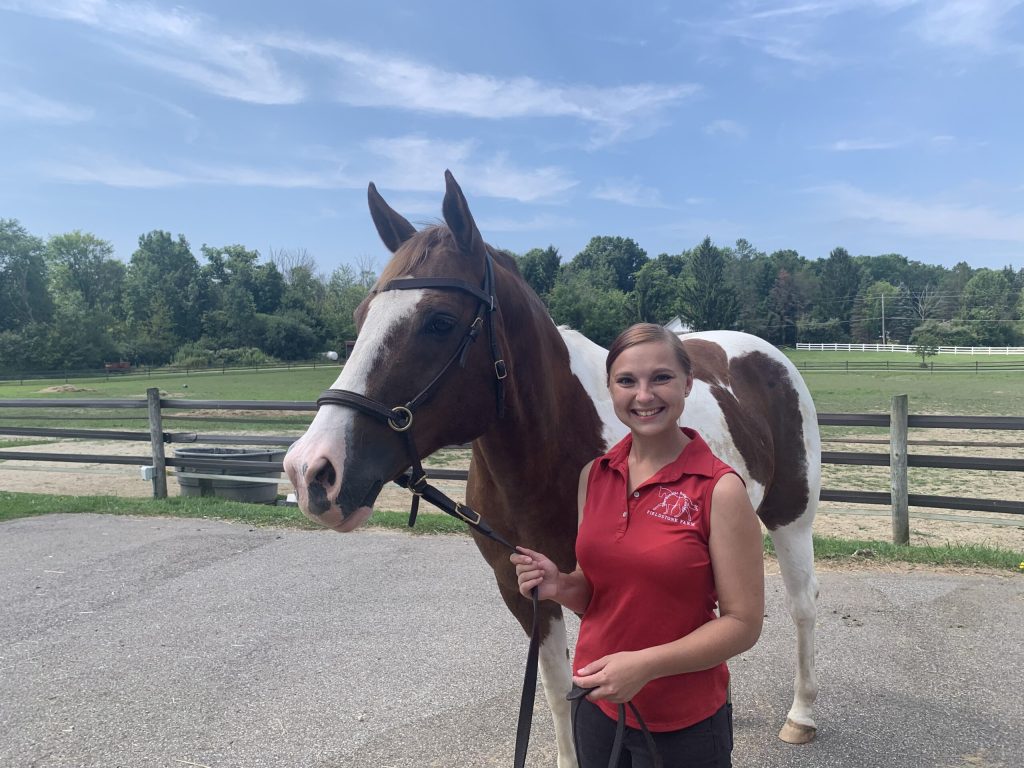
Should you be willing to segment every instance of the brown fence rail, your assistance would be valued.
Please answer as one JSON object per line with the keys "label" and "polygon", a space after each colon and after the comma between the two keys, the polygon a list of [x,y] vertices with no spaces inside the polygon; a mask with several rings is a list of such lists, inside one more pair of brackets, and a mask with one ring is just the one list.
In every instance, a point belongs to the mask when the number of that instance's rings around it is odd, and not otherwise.
{"label": "brown fence rail", "polygon": [[[976,430],[1013,430],[1024,432],[1024,417],[999,416],[908,415],[906,395],[894,396],[890,414],[818,414],[818,423],[823,426],[872,427],[889,428],[889,454],[822,451],[822,463],[855,466],[890,466],[891,492],[822,489],[820,499],[824,501],[885,505],[892,507],[894,540],[903,543],[909,540],[908,506],[1016,514],[1024,514],[1024,501],[912,494],[907,487],[907,467],[1016,472],[1024,471],[1024,459],[928,455],[922,454],[908,455],[908,431],[909,427]],[[0,409],[147,409],[149,431],[4,426],[0,419],[0,435],[75,438],[151,442],[153,497],[166,497],[166,467],[187,468],[191,471],[250,470],[252,462],[222,458],[171,458],[164,455],[164,445],[196,443],[288,446],[293,438],[276,436],[238,436],[164,431],[164,410],[184,409],[312,412],[317,409],[314,403],[290,401],[215,401],[160,398],[157,388],[147,390],[147,399],[0,399]],[[140,457],[0,450],[0,460],[28,460],[58,462],[139,465]],[[432,478],[466,481],[466,470],[431,469]],[[264,462],[260,467],[280,473],[282,462]]]}

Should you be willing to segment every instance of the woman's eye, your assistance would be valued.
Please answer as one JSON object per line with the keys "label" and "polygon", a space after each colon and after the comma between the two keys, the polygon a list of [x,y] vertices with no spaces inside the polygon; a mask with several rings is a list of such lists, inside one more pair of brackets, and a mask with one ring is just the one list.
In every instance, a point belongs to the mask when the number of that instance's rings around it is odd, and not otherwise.
{"label": "woman's eye", "polygon": [[455,322],[454,318],[446,316],[439,315],[429,319],[427,326],[427,331],[436,334],[444,334],[449,332],[454,326]]}
{"label": "woman's eye", "polygon": [[616,380],[616,384],[624,387],[633,385],[633,379],[624,377]]}

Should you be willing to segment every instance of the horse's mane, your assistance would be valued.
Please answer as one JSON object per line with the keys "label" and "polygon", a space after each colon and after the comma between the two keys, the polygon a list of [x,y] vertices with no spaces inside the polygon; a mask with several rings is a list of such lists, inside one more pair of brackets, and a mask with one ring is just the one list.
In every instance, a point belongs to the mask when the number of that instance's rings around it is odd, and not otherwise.
{"label": "horse's mane", "polygon": [[[407,274],[425,263],[435,249],[450,249],[457,248],[453,235],[447,226],[438,222],[418,231],[401,246],[383,270],[376,285],[383,285],[392,280]],[[496,264],[522,278],[514,257],[507,252],[484,244]]]}

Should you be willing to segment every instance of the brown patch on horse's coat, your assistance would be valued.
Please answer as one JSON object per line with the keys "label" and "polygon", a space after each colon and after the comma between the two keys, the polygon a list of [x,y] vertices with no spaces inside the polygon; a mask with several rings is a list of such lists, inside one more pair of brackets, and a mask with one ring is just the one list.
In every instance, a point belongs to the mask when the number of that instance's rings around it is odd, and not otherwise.
{"label": "brown patch on horse's coat", "polygon": [[757,511],[769,531],[795,521],[806,509],[809,499],[807,455],[803,437],[803,418],[799,405],[799,396],[785,366],[761,352],[749,352],[729,360],[725,350],[715,342],[699,339],[683,340],[693,364],[695,378],[707,383],[723,414],[732,440],[745,463],[752,479],[765,486],[765,495]]}
{"label": "brown patch on horse's coat", "polygon": [[729,387],[729,362],[725,351],[719,344],[702,339],[685,339],[683,344],[690,358],[693,369],[693,374],[696,379],[704,381],[712,386]]}

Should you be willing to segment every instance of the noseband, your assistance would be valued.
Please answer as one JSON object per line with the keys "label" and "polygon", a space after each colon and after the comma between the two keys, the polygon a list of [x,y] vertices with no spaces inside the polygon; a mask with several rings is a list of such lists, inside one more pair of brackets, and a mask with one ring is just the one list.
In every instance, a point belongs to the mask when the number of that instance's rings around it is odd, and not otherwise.
{"label": "noseband", "polygon": [[[494,288],[493,258],[488,251],[485,258],[484,284],[479,288],[462,280],[451,278],[401,278],[389,281],[379,291],[406,290],[426,288],[462,291],[478,299],[476,315],[452,356],[428,384],[414,397],[403,405],[390,406],[350,390],[326,389],[317,400],[317,406],[334,405],[349,407],[385,423],[394,431],[403,436],[411,469],[394,481],[414,493],[409,525],[414,525],[418,509],[418,503],[427,479],[421,463],[412,432],[414,416],[421,405],[428,401],[449,369],[457,362],[463,368],[471,344],[476,340],[486,320],[495,377],[497,416],[502,419],[505,410],[504,380],[507,376],[507,366],[501,355],[495,332],[495,312],[497,304]],[[463,505],[456,505],[457,516],[472,524],[479,524],[479,515]]]}

